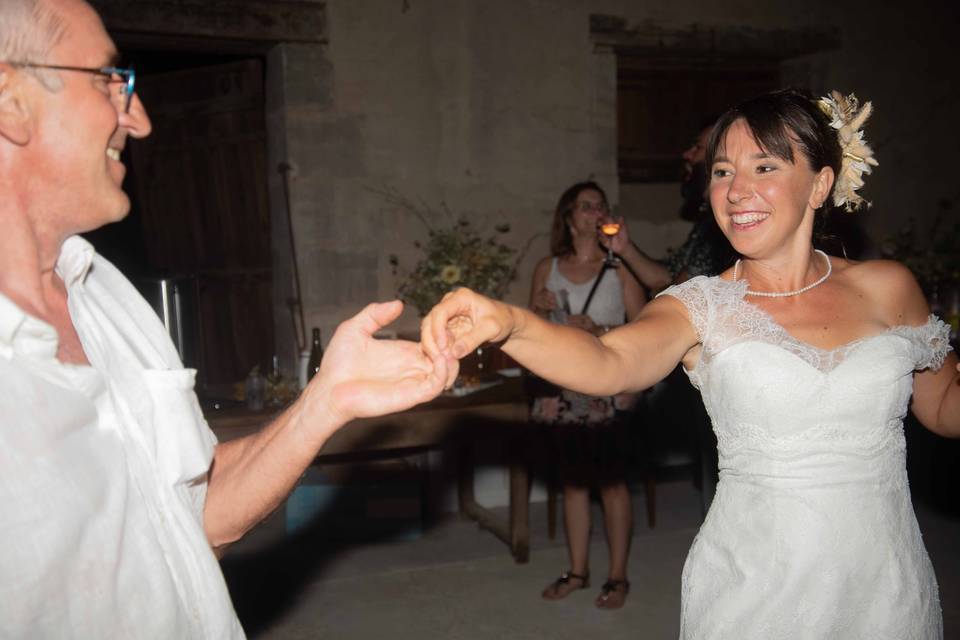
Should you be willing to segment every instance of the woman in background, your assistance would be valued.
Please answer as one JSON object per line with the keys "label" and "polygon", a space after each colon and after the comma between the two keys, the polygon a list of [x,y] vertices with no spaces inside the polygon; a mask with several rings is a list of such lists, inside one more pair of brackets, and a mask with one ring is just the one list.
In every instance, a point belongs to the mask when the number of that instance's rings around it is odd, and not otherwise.
{"label": "woman in background", "polygon": [[[555,425],[563,499],[564,524],[571,567],[543,591],[543,598],[555,601],[589,585],[590,491],[596,485],[601,498],[609,552],[609,574],[595,603],[598,608],[622,608],[630,586],[626,573],[632,522],[631,499],[625,480],[625,461],[630,448],[624,413],[632,408],[633,395],[609,396],[589,396],[543,384],[546,390],[532,401],[531,418],[536,422]],[[569,187],[561,196],[556,207],[551,234],[551,255],[540,260],[533,275],[529,307],[538,315],[598,336],[638,315],[646,300],[642,287],[624,267],[606,263],[607,253],[600,244],[599,224],[612,220],[605,193],[595,182],[582,182]]]}

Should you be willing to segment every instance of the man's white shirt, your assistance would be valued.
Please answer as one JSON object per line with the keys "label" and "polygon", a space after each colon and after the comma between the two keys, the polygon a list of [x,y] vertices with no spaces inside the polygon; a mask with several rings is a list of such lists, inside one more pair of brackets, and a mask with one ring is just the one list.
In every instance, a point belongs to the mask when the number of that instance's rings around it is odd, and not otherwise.
{"label": "man's white shirt", "polygon": [[244,638],[217,561],[202,530],[207,477],[216,440],[202,416],[194,391],[195,370],[185,369],[156,314],[125,277],[79,236],[65,241],[56,268],[67,287],[69,312],[91,366],[66,365],[56,359],[58,334],[50,325],[27,314],[0,293],[0,528],[0,636],[19,638]]}

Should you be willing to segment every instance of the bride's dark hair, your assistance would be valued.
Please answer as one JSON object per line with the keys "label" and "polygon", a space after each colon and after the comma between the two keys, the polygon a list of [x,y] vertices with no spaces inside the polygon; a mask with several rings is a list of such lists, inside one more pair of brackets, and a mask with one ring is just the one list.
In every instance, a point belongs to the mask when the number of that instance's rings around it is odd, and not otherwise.
{"label": "bride's dark hair", "polygon": [[[718,120],[709,139],[706,155],[706,167],[711,167],[717,154],[721,153],[726,131],[738,120],[744,120],[758,146],[766,153],[792,163],[796,163],[791,142],[797,146],[815,173],[827,166],[832,168],[836,177],[840,175],[842,152],[837,136],[829,121],[810,95],[795,89],[784,89],[749,99],[727,110]],[[825,200],[825,207],[830,207],[832,191]]]}

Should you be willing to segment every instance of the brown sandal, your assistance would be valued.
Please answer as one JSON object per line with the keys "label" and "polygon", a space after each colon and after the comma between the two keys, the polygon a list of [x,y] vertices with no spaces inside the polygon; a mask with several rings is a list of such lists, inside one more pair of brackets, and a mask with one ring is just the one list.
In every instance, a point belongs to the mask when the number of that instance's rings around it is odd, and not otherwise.
{"label": "brown sandal", "polygon": [[[567,571],[565,571],[542,592],[542,598],[549,600],[559,600],[568,596],[572,591],[589,587],[589,570],[583,574],[577,574]],[[571,584],[571,580],[580,580],[579,586]]]}
{"label": "brown sandal", "polygon": [[630,589],[630,583],[627,579],[619,580],[609,579],[601,586],[601,592],[595,601],[595,605],[599,608],[604,609],[619,609],[624,605],[626,597]]}

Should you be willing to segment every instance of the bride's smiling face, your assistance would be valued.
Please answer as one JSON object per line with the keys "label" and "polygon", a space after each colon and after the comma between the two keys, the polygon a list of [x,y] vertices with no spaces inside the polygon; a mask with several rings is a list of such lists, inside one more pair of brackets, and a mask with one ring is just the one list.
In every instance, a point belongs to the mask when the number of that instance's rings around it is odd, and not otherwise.
{"label": "bride's smiling face", "polygon": [[738,252],[749,257],[763,257],[791,243],[799,233],[804,233],[808,242],[812,233],[813,214],[827,196],[832,178],[832,170],[813,171],[803,152],[791,141],[794,162],[773,155],[759,146],[745,121],[739,118],[727,129],[716,152],[711,169],[709,197],[718,225]]}

